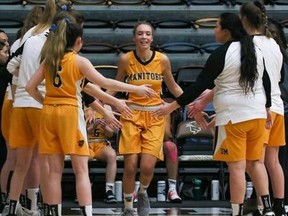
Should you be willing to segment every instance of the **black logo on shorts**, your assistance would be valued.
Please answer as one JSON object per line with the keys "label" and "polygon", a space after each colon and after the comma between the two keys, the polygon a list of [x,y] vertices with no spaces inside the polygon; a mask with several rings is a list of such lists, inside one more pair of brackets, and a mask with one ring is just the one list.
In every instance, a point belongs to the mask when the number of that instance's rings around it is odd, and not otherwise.
{"label": "black logo on shorts", "polygon": [[82,147],[84,144],[84,140],[79,140],[78,143],[79,147]]}
{"label": "black logo on shorts", "polygon": [[228,150],[228,149],[221,148],[220,150],[222,155],[229,155]]}

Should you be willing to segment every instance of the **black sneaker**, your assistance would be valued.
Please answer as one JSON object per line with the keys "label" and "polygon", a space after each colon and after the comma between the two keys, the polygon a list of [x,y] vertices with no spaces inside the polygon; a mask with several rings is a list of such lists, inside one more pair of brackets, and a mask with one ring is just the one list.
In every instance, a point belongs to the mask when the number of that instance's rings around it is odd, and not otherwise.
{"label": "black sneaker", "polygon": [[104,202],[109,203],[117,203],[117,201],[114,194],[111,190],[108,190],[105,194]]}

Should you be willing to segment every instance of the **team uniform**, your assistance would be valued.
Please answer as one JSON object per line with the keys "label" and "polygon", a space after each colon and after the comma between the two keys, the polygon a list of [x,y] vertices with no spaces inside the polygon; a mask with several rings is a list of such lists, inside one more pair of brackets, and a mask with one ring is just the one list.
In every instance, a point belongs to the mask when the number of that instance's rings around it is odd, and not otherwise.
{"label": "team uniform", "polygon": [[[2,115],[1,128],[3,135],[5,139],[9,144],[9,138],[10,126],[12,115],[13,104],[12,87],[10,83],[7,88],[3,104],[2,111]],[[32,32],[35,28],[31,28],[23,37],[18,39],[11,45],[10,49],[10,53],[12,57],[8,63],[7,66],[7,70],[11,73],[18,67],[20,66],[21,60],[21,56],[15,53],[24,43],[28,38],[32,36]],[[12,84],[16,86],[17,82],[18,77],[14,76],[12,78]]]}
{"label": "team uniform", "polygon": [[129,118],[121,116],[121,122],[123,125],[121,132],[119,144],[119,154],[136,154],[143,153],[150,154],[156,157],[160,160],[164,160],[163,149],[163,143],[165,123],[165,116],[157,117],[152,117],[153,111],[157,110],[162,102],[160,95],[163,80],[161,59],[163,54],[159,52],[153,51],[153,54],[149,61],[145,62],[138,58],[135,51],[131,51],[127,53],[129,60],[126,70],[126,83],[139,86],[145,84],[151,84],[151,88],[158,94],[157,97],[149,98],[145,98],[134,93],[129,93],[128,100],[133,102],[129,107],[133,110],[133,117]]}
{"label": "team uniform", "polygon": [[266,70],[269,75],[271,82],[271,94],[272,104],[271,108],[272,114],[273,124],[271,129],[267,130],[266,135],[267,136],[265,142],[269,146],[285,146],[285,134],[284,111],[284,106],[283,102],[281,98],[281,92],[279,87],[279,83],[281,80],[281,73],[280,73],[283,63],[283,57],[279,47],[275,40],[271,38],[267,38],[266,36],[254,36],[253,41],[256,46],[262,51],[264,58]]}
{"label": "team uniform", "polygon": [[3,136],[8,143],[9,143],[9,132],[12,113],[13,103],[11,92],[11,87],[12,86],[8,85],[7,89],[3,103],[2,109],[2,113],[1,128]]}
{"label": "team uniform", "polygon": [[[267,116],[265,106],[269,107],[271,104],[271,97],[269,87],[270,82],[267,73],[264,69],[263,56],[260,50],[256,48],[258,79],[255,84],[253,91],[245,95],[242,88],[239,84],[240,70],[240,53],[241,47],[240,42],[235,41],[231,41],[226,43],[210,55],[202,71],[198,77],[194,85],[189,87],[181,96],[176,99],[179,105],[185,105],[194,100],[206,89],[214,89],[214,94],[213,103],[216,114],[215,120],[216,124],[216,145],[214,151],[214,159],[226,161],[254,160],[261,159],[263,152],[263,145],[265,138],[265,124]],[[263,88],[264,84],[265,92]]]}
{"label": "team uniform", "polygon": [[[11,120],[10,132],[9,139],[10,143],[9,144],[11,148],[24,147],[32,147],[36,145],[38,132],[39,127],[42,104],[33,99],[25,89],[26,85],[32,76],[38,68],[40,64],[39,56],[42,48],[46,40],[47,30],[37,35],[31,36],[26,40],[24,46],[20,64],[16,90],[14,98],[13,109]],[[39,87],[40,92],[44,95],[45,93],[45,87],[43,82]],[[20,62],[16,60],[14,68],[17,68],[17,63]]]}
{"label": "team uniform", "polygon": [[45,70],[46,92],[41,115],[41,121],[39,133],[39,152],[43,154],[73,154],[89,156],[89,151],[84,114],[82,107],[81,89],[81,85],[83,78],[83,76],[79,70],[76,60],[77,54],[75,51],[66,53],[61,62],[61,65],[55,76],[53,77]]}
{"label": "team uniform", "polygon": [[[96,158],[107,145],[109,145],[109,143],[107,139],[105,134],[105,130],[101,124],[100,123],[89,133],[88,131],[88,138],[90,153],[91,158]],[[95,119],[103,119],[103,116],[99,113],[97,112],[95,117],[97,118]]]}

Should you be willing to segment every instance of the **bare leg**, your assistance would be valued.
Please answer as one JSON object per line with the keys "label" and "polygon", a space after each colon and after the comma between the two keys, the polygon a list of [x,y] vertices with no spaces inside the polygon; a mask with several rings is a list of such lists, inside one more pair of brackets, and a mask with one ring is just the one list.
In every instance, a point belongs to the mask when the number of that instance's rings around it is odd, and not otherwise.
{"label": "bare leg", "polygon": [[241,204],[244,202],[244,198],[246,189],[245,168],[246,162],[244,159],[243,161],[233,162],[231,162],[227,163],[229,171],[230,194],[231,198],[231,203],[236,204]]}
{"label": "bare leg", "polygon": [[79,201],[79,205],[82,206],[92,205],[92,198],[90,182],[88,168],[88,161],[89,157],[87,156],[71,155],[72,164],[74,173],[76,178],[76,188],[77,196]]}

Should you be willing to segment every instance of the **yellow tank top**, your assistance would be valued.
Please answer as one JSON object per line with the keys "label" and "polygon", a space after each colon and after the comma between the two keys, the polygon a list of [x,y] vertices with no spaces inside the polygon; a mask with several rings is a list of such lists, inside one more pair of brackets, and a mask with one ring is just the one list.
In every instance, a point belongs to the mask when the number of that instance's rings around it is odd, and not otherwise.
{"label": "yellow tank top", "polygon": [[157,93],[157,97],[151,98],[145,98],[134,93],[129,93],[129,100],[138,105],[145,106],[150,106],[157,105],[161,103],[161,94],[163,77],[162,72],[162,62],[161,64],[162,57],[162,53],[153,50],[153,55],[149,61],[144,63],[139,60],[136,55],[136,51],[131,51],[127,53],[129,58],[126,71],[126,82],[130,84],[139,86],[143,84],[150,84],[152,89],[154,89]]}
{"label": "yellow tank top", "polygon": [[67,52],[64,56],[57,72],[52,79],[51,74],[46,71],[44,72],[45,78],[46,92],[44,102],[44,104],[51,105],[70,105],[82,107],[81,86],[82,80],[84,76],[80,72],[76,62],[77,52]]}

